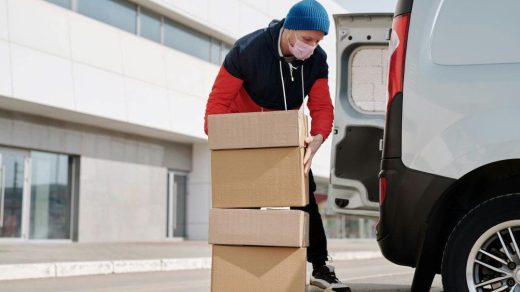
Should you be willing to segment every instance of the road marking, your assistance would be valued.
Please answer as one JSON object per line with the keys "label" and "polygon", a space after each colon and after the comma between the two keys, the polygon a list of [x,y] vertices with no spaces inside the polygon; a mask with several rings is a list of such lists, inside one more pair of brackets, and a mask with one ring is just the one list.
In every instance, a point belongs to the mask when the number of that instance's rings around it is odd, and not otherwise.
{"label": "road marking", "polygon": [[[0,281],[5,280],[13,280],[43,278],[68,277],[73,276],[100,275],[145,272],[179,271],[188,270],[192,270],[211,269],[211,257],[202,257],[198,258],[170,258],[150,260],[123,260],[101,261],[65,262],[43,263],[22,264],[0,265]],[[382,257],[381,253],[376,251],[356,251],[354,252],[338,252],[330,254],[334,261],[362,260],[378,258]]]}

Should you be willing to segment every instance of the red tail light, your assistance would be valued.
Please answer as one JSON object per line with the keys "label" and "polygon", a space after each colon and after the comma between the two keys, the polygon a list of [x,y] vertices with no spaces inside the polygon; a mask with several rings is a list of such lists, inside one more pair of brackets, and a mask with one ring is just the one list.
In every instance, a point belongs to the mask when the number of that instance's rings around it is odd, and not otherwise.
{"label": "red tail light", "polygon": [[387,178],[383,176],[381,176],[379,180],[379,189],[380,193],[379,194],[379,202],[381,206],[386,198],[387,184]]}
{"label": "red tail light", "polygon": [[403,90],[404,73],[406,52],[409,25],[410,21],[411,13],[407,13],[395,17],[393,21],[391,37],[389,47],[389,53],[390,57],[389,61],[388,92],[387,109],[391,103],[393,98],[398,92],[402,92]]}

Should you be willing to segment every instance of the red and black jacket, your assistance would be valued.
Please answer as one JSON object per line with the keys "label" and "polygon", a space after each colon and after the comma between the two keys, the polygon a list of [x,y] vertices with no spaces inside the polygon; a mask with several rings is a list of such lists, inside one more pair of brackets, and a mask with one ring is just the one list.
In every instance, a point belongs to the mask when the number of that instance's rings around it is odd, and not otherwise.
{"label": "red and black jacket", "polygon": [[[208,133],[207,126],[207,116],[213,114],[283,110],[285,106],[283,91],[285,86],[287,109],[299,109],[303,103],[301,71],[303,67],[303,85],[304,95],[309,97],[307,104],[312,119],[311,126],[311,135],[321,134],[325,140],[331,132],[333,120],[333,109],[328,86],[328,66],[326,60],[326,53],[318,46],[311,57],[303,61],[298,60],[288,63],[284,58],[279,56],[278,45],[278,39],[285,20],[280,21],[273,21],[267,28],[256,31],[243,37],[237,41],[226,57],[217,76],[207,102],[205,117],[205,132]],[[283,88],[281,74],[283,77],[284,86]],[[282,75],[280,71],[280,60],[281,64]]]}

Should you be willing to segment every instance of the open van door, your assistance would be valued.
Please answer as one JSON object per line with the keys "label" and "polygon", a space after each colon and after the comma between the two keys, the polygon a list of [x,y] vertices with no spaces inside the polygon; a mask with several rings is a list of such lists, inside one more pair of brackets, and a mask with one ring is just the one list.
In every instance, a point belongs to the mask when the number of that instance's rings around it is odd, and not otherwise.
{"label": "open van door", "polygon": [[334,15],[336,27],[337,53],[337,88],[335,98],[335,117],[332,140],[330,184],[328,194],[328,214],[336,213],[366,216],[379,216],[379,182],[378,178],[382,153],[383,132],[385,121],[388,66],[388,43],[390,39],[393,14],[350,14]]}

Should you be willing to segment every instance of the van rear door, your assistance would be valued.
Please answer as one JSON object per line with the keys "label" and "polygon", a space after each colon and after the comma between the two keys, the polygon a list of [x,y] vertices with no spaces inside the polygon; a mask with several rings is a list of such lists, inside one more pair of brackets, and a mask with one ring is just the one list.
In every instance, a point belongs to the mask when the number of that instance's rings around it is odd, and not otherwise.
{"label": "van rear door", "polygon": [[379,185],[378,178],[382,153],[382,142],[385,119],[388,65],[388,43],[390,38],[393,14],[387,13],[381,14],[349,14],[335,15],[337,50],[337,90],[335,98],[335,118],[332,139],[330,182],[328,196],[328,214],[336,213],[369,216],[379,216]]}

